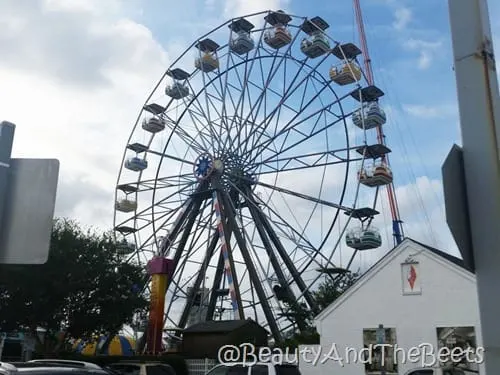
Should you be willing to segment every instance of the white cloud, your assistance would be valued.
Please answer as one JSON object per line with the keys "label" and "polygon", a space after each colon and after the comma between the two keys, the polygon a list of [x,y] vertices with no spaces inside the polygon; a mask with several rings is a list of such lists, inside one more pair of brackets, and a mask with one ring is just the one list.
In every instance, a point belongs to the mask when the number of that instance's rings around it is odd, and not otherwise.
{"label": "white cloud", "polygon": [[290,0],[255,0],[251,1],[243,0],[225,0],[224,13],[225,18],[231,18],[259,12],[269,10],[288,10],[284,9],[288,4]]}
{"label": "white cloud", "polygon": [[423,70],[424,70],[430,67],[432,63],[435,56],[439,53],[439,49],[442,47],[443,43],[442,41],[428,41],[417,39],[410,38],[404,41],[403,46],[406,49],[412,51],[417,51],[419,54],[418,63],[418,67]]}
{"label": "white cloud", "polygon": [[458,114],[458,109],[456,104],[429,105],[405,104],[402,109],[407,113],[411,115],[419,118],[428,119],[439,119],[451,117],[456,117]]}
{"label": "white cloud", "polygon": [[406,28],[411,21],[412,19],[412,12],[409,8],[403,7],[399,8],[394,11],[394,18],[393,27],[397,30],[402,30]]}
{"label": "white cloud", "polygon": [[137,113],[153,83],[165,69],[168,58],[165,50],[156,42],[148,29],[124,17],[119,11],[120,2],[107,2],[105,7],[99,2],[85,2],[37,1],[28,6],[23,2],[10,1],[0,4],[0,24],[7,24],[0,38],[2,57],[0,64],[2,117],[17,124],[13,157],[55,157],[61,160],[60,182],[56,214],[80,219],[84,223],[110,228],[113,208],[112,195],[122,153]]}

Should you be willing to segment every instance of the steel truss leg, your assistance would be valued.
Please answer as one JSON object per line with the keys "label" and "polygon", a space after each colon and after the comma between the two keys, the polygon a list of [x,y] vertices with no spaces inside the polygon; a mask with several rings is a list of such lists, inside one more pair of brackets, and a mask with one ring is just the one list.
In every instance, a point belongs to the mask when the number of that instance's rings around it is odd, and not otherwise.
{"label": "steel truss leg", "polygon": [[[285,288],[288,301],[292,306],[297,305],[297,300],[282,270],[271,243],[265,230],[258,214],[255,209],[254,202],[250,202],[248,205],[248,208],[253,219],[262,241],[265,249],[270,259],[271,264],[275,272],[281,286],[281,287]],[[305,322],[301,319],[297,319],[296,323],[301,331],[304,331],[306,328]]]}
{"label": "steel truss leg", "polygon": [[249,252],[246,246],[244,237],[240,231],[240,229],[237,225],[235,217],[235,213],[231,206],[227,196],[224,192],[218,192],[220,198],[223,205],[224,211],[228,219],[228,223],[232,226],[234,235],[245,262],[252,283],[262,306],[263,311],[272,333],[277,343],[282,341],[282,336],[272,312],[264,290],[258,277],[257,271],[254,266]]}
{"label": "steel truss leg", "polygon": [[309,289],[305,284],[293,262],[288,255],[284,247],[268,220],[266,216],[262,211],[253,198],[251,198],[251,192],[248,193],[249,205],[253,205],[257,217],[259,217],[260,221],[283,261],[293,278],[295,282],[301,291],[314,314],[318,314],[320,310]]}

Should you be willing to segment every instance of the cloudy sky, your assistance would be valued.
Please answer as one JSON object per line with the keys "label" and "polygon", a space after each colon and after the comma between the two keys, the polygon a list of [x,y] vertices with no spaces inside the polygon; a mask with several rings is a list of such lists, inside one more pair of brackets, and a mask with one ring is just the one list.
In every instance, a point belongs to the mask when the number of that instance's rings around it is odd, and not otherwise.
{"label": "cloudy sky", "polygon": [[[0,0],[0,117],[17,124],[13,157],[58,157],[61,166],[56,215],[76,219],[85,224],[108,230],[112,227],[115,186],[125,146],[144,101],[171,62],[198,37],[230,18],[267,9],[282,9],[297,15],[313,17],[319,14],[331,24],[330,32],[343,41],[358,41],[351,1],[247,0],[195,0],[173,1],[151,0]],[[431,0],[410,1],[364,0],[363,9],[376,82],[386,93],[383,101],[389,117],[386,133],[387,143],[392,150],[391,161],[394,166],[396,192],[407,236],[457,255],[457,250],[445,222],[441,177],[441,165],[452,144],[460,141],[449,24],[446,2]],[[495,36],[500,35],[500,22],[494,16],[492,27]],[[490,14],[500,13],[500,4],[490,2]]]}

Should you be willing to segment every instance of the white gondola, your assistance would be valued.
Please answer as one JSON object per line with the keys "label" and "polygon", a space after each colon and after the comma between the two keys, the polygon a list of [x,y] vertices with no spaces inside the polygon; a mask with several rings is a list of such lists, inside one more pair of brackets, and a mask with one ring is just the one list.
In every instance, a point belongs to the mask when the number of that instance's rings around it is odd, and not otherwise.
{"label": "white gondola", "polygon": [[147,161],[138,157],[134,157],[127,159],[125,162],[125,168],[136,172],[145,170],[148,166],[148,165]]}
{"label": "white gondola", "polygon": [[346,245],[354,249],[359,250],[366,250],[375,249],[381,246],[382,242],[381,236],[378,230],[372,226],[368,228],[357,228],[349,230],[346,235]]}
{"label": "white gondola", "polygon": [[365,167],[360,171],[358,173],[359,182],[364,185],[370,187],[374,187],[387,185],[393,182],[393,175],[391,170],[386,163],[382,162],[378,162],[368,167]]}
{"label": "white gondola", "polygon": [[301,43],[301,50],[304,54],[310,58],[315,58],[320,56],[326,53],[330,50],[330,45],[328,40],[323,32],[317,31],[307,38],[303,39]]}
{"label": "white gondola", "polygon": [[254,40],[248,32],[242,30],[234,34],[236,36],[232,38],[229,45],[231,50],[235,53],[239,55],[245,54],[249,52],[254,48],[255,44]]}
{"label": "white gondola", "polygon": [[207,53],[203,53],[202,57],[197,57],[195,60],[195,68],[207,73],[217,69],[219,66],[219,61],[215,54],[213,53]]}
{"label": "white gondola", "polygon": [[135,211],[137,208],[137,202],[126,198],[118,200],[115,204],[116,211],[117,210],[126,213]]}
{"label": "white gondola", "polygon": [[177,100],[184,98],[189,95],[189,88],[185,85],[178,81],[174,81],[173,83],[166,86],[165,90],[165,94],[170,97]]}
{"label": "white gondola", "polygon": [[272,48],[279,49],[289,44],[292,40],[292,36],[290,32],[286,26],[282,25],[277,25],[271,29],[265,31],[264,36],[264,42]]}
{"label": "white gondola", "polygon": [[386,115],[384,111],[377,102],[370,102],[363,104],[363,106],[355,111],[352,116],[352,120],[354,125],[362,129],[368,130],[382,125],[386,123]]}
{"label": "white gondola", "polygon": [[143,120],[142,127],[145,130],[152,133],[157,133],[164,130],[165,128],[165,122],[163,119],[155,117],[151,117],[151,118]]}
{"label": "white gondola", "polygon": [[128,255],[132,253],[136,250],[135,244],[131,243],[130,243],[125,239],[121,240],[123,241],[118,242],[116,247],[117,249],[118,254],[123,255]]}
{"label": "white gondola", "polygon": [[329,74],[332,81],[342,86],[344,85],[351,84],[357,82],[361,79],[362,75],[361,70],[357,64],[353,62],[349,62],[341,65],[342,66],[333,66],[330,70]]}

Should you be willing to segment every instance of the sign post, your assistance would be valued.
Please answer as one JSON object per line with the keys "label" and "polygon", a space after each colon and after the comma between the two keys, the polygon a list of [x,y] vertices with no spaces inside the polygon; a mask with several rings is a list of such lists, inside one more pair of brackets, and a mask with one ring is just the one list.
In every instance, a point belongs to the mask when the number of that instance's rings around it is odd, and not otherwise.
{"label": "sign post", "polygon": [[37,159],[11,158],[15,126],[13,123],[2,121],[0,125],[0,264],[43,264],[47,261],[49,252],[59,172],[59,161],[55,159]]}
{"label": "sign post", "polygon": [[3,121],[0,124],[0,228],[2,228],[3,215],[4,211],[4,207],[6,200],[5,193],[8,187],[9,174],[10,170],[11,159],[11,155],[15,130],[15,125],[9,122]]}
{"label": "sign post", "polygon": [[383,346],[386,342],[386,338],[385,329],[383,325],[384,324],[379,324],[376,334],[377,344],[380,345],[380,350],[381,375],[386,375],[386,371],[385,366],[386,368],[385,360],[386,362],[385,350],[385,346]]}
{"label": "sign post", "polygon": [[[467,206],[467,210],[460,212],[447,207],[448,221],[468,265],[474,267],[476,274],[482,336],[482,345],[484,349],[484,369],[486,375],[500,375],[500,325],[497,320],[500,315],[500,299],[492,297],[497,295],[500,282],[500,225],[500,110],[498,81],[487,4],[487,0],[448,0],[450,20],[462,139],[462,148],[453,150],[444,173],[444,184],[450,186],[454,183],[465,184],[465,189],[448,189],[447,205]],[[455,215],[468,215],[467,220],[456,220]],[[456,197],[453,203],[451,197]]]}

